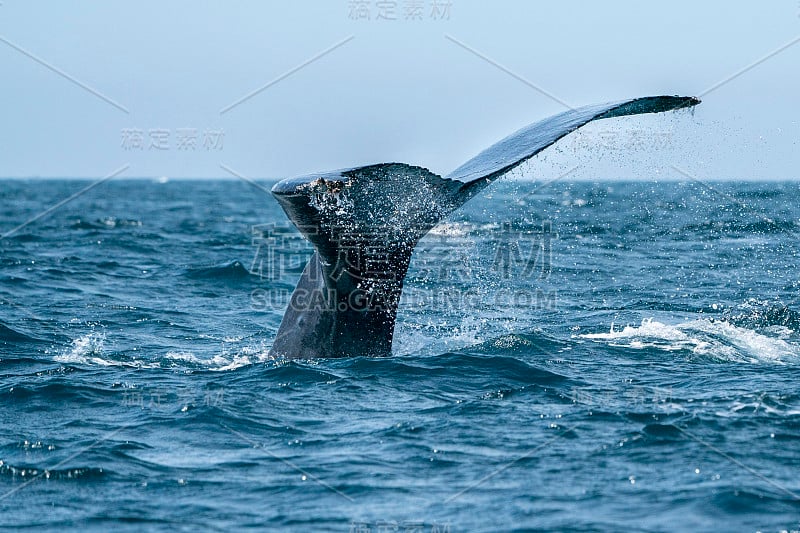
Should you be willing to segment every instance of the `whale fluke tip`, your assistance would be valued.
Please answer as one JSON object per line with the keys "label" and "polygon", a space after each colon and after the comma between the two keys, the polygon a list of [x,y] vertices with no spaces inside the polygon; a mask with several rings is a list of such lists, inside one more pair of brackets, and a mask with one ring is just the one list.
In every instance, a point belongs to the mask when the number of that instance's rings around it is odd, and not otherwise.
{"label": "whale fluke tip", "polygon": [[594,120],[625,116],[630,115],[650,113],[658,113],[677,110],[696,106],[702,102],[699,98],[692,96],[656,96],[639,98],[628,101],[614,107],[606,112],[594,117]]}

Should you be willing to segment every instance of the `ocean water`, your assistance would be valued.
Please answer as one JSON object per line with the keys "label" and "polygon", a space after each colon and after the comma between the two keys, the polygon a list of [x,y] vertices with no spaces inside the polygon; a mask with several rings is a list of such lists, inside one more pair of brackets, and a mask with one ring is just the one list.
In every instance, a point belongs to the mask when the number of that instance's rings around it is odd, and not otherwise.
{"label": "ocean water", "polygon": [[[794,531],[800,523],[800,183],[555,182],[547,186],[515,181],[499,182],[426,236],[415,254],[399,311],[393,358],[301,361],[272,360],[267,353],[308,250],[269,194],[238,181],[157,181],[116,179],[97,186],[0,241],[0,527],[52,530],[192,530],[271,529],[285,531]],[[6,233],[91,183],[71,180],[1,180],[0,233]]]}

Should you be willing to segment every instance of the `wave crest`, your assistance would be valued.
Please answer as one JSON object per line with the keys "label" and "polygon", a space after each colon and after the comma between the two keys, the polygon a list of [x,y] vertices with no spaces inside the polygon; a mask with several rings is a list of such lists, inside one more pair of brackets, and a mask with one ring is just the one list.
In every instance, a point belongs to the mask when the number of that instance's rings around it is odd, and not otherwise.
{"label": "wave crest", "polygon": [[674,325],[665,324],[649,318],[643,320],[639,326],[626,326],[619,330],[615,329],[612,322],[610,331],[603,333],[582,334],[577,337],[607,344],[613,346],[632,349],[654,349],[672,352],[679,351],[687,351],[695,355],[708,356],[725,361],[742,362],[768,362],[783,363],[800,358],[800,346],[784,339],[766,335],[751,329],[735,325],[725,320],[700,319]]}

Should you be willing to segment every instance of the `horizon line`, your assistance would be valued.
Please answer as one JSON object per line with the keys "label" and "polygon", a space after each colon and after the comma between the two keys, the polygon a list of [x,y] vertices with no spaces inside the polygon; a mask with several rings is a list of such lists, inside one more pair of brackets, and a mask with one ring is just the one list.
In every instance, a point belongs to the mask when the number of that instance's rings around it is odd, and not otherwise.
{"label": "horizon line", "polygon": [[[112,181],[153,181],[157,182],[182,181],[239,181],[237,177],[221,175],[217,176],[118,176]],[[692,180],[680,175],[667,175],[657,177],[639,178],[617,177],[571,177],[558,180],[565,182],[656,182],[660,181],[679,182]],[[35,176],[0,176],[0,181],[16,181],[33,180],[52,181],[56,180],[69,181],[87,181],[100,179],[100,176]],[[791,182],[800,181],[800,176],[795,177],[771,177],[742,179],[733,177],[723,177],[705,178],[706,181],[751,183],[760,182]],[[509,182],[513,181],[522,182],[538,183],[546,180],[533,178],[505,177],[499,179]],[[280,182],[285,177],[254,177],[250,179],[261,181],[270,182]]]}

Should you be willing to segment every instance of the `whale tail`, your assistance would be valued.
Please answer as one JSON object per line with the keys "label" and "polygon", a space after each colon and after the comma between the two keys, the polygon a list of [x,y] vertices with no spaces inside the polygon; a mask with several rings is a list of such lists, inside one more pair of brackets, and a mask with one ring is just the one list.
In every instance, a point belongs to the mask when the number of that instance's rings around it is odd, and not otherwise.
{"label": "whale tail", "polygon": [[290,219],[313,245],[316,252],[307,265],[292,296],[272,348],[272,354],[304,358],[360,355],[377,356],[390,354],[397,307],[413,250],[419,239],[461,203],[460,192],[463,182],[441,178],[421,167],[392,163],[368,166],[280,182],[272,191]]}
{"label": "whale tail", "polygon": [[315,253],[307,265],[293,294],[271,350],[273,355],[295,358],[390,355],[397,308],[413,250],[420,238],[447,216],[495,180],[573,131],[594,120],[637,114],[661,112],[694,106],[700,101],[692,97],[657,96],[573,109],[523,128],[485,150],[443,178],[423,168],[399,163],[378,164],[284,180],[274,186],[272,192],[290,219],[315,248]]}

